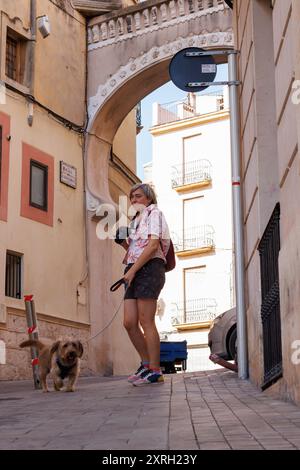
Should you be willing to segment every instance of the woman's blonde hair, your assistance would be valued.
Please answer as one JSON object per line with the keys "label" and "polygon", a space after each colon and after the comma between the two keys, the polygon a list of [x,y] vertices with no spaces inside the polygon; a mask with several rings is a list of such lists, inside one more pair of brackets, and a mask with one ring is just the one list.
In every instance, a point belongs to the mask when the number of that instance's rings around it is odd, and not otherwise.
{"label": "woman's blonde hair", "polygon": [[157,204],[157,200],[156,195],[153,188],[148,184],[146,183],[138,183],[133,186],[130,191],[129,198],[131,199],[132,194],[138,189],[141,189],[145,195],[150,201],[150,204]]}

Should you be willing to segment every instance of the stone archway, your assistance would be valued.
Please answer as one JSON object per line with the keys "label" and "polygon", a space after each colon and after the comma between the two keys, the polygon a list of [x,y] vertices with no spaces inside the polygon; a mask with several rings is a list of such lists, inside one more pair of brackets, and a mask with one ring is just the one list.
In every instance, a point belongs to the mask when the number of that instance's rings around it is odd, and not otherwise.
{"label": "stone archway", "polygon": [[[108,31],[115,32],[120,18],[114,13],[103,19],[93,19],[90,28],[88,99],[88,109],[89,121],[85,150],[86,176],[87,222],[89,270],[89,303],[92,337],[108,325],[121,299],[121,292],[113,297],[108,290],[113,280],[113,244],[111,240],[100,241],[96,235],[96,226],[95,211],[103,203],[114,204],[110,196],[108,181],[108,163],[113,139],[122,121],[134,106],[144,97],[169,80],[168,70],[169,62],[176,52],[184,48],[193,46],[211,49],[233,48],[233,36],[231,28],[231,12],[223,6],[223,2],[219,0],[192,2],[198,5],[205,3],[213,6],[203,11],[203,8],[194,15],[190,13],[188,1],[157,1],[149,0],[136,7],[127,9],[134,19],[140,11],[144,16],[145,27],[145,9],[152,12],[155,4],[160,7],[158,21],[164,22],[162,34],[156,24],[143,33],[149,35],[147,52],[143,52],[145,37],[141,46],[135,24],[135,35],[131,32],[124,36],[109,37]],[[114,342],[120,335],[121,326],[119,319],[118,327],[108,329],[90,344],[90,368],[105,375],[111,375],[114,370],[113,358]],[[120,42],[128,41],[125,60],[122,54],[116,52],[117,58],[112,66],[109,59],[109,50],[120,47]],[[184,6],[186,14],[175,20],[173,12],[174,4],[182,14]],[[194,21],[198,18],[199,22],[197,34],[191,34],[189,24],[195,29]],[[175,33],[179,24],[181,25],[181,34],[178,38]],[[222,64],[226,61],[225,57],[219,56],[217,61]],[[166,19],[169,10],[169,21],[170,35],[166,34],[169,25]],[[99,37],[101,30],[103,40]],[[170,42],[169,35],[174,37]],[[104,273],[103,266],[108,268]],[[125,16],[122,11],[121,19]]]}

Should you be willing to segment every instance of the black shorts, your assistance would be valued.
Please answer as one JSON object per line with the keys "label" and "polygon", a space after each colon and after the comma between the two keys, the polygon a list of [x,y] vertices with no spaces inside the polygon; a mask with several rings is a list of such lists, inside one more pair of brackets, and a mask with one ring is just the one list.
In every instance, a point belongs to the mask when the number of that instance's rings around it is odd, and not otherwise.
{"label": "black shorts", "polygon": [[[165,264],[163,260],[159,258],[153,258],[146,263],[136,274],[131,284],[125,293],[124,299],[139,299],[141,298],[158,299],[160,293],[165,283]],[[125,269],[124,274],[131,268],[133,264],[128,264]]]}

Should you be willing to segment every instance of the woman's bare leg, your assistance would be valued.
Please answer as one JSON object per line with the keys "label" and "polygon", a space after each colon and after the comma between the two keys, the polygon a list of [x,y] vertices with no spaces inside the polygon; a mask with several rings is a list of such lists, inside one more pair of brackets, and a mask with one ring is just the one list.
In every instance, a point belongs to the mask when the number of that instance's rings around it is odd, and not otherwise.
{"label": "woman's bare leg", "polygon": [[137,301],[136,299],[125,299],[124,304],[124,326],[127,332],[132,343],[139,354],[142,361],[149,362],[149,357],[146,343],[144,335],[140,327],[139,322],[138,312]]}
{"label": "woman's bare leg", "polygon": [[137,303],[138,317],[140,323],[143,329],[147,347],[149,358],[150,364],[150,368],[160,368],[160,340],[158,332],[156,327],[155,320],[155,316],[157,305],[157,301],[154,299],[137,299]]}

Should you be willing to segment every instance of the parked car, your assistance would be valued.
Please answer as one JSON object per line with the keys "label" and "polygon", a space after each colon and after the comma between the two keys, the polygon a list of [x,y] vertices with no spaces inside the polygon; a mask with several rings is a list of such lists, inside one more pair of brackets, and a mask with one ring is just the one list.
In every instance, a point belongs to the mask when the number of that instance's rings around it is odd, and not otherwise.
{"label": "parked car", "polygon": [[224,312],[214,319],[209,332],[208,337],[208,344],[210,348],[212,354],[216,354],[220,357],[226,360],[233,360],[236,358],[237,350],[237,337],[236,314],[236,308],[233,308]]}

